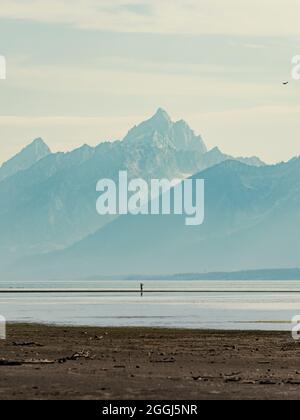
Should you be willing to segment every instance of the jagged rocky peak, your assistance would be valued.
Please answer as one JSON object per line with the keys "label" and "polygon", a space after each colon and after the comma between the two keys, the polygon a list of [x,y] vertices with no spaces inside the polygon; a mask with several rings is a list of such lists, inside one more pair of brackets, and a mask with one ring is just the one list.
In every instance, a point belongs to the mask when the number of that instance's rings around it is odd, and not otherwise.
{"label": "jagged rocky peak", "polygon": [[196,135],[195,133],[183,119],[173,124],[174,138],[173,143],[175,147],[179,150],[186,150],[199,152],[203,154],[207,152],[207,148],[201,136]]}
{"label": "jagged rocky peak", "polygon": [[167,113],[163,109],[159,108],[155,114],[149,119],[132,128],[124,139],[126,141],[130,141],[145,137],[146,136],[153,135],[153,133],[157,132],[162,135],[166,135],[169,131],[172,125],[171,119]]}
{"label": "jagged rocky peak", "polygon": [[143,141],[151,141],[159,137],[161,145],[170,146],[179,151],[197,151],[202,153],[206,153],[207,149],[201,136],[197,136],[185,121],[181,120],[176,122],[172,121],[168,113],[160,107],[155,114],[149,119],[131,129],[124,139],[125,142],[129,142],[131,143]]}
{"label": "jagged rocky peak", "polygon": [[43,139],[40,137],[39,137],[35,139],[26,147],[30,148],[28,147],[33,147],[47,149],[49,152],[50,150],[50,149]]}
{"label": "jagged rocky peak", "polygon": [[0,181],[8,177],[13,175],[19,171],[27,169],[40,160],[45,157],[51,154],[51,150],[47,145],[42,138],[37,138],[24,148],[17,154],[9,160],[2,165],[0,169]]}
{"label": "jagged rocky peak", "polygon": [[35,139],[21,150],[21,151],[8,161],[7,163],[17,158],[21,158],[26,156],[31,157],[29,156],[34,156],[38,158],[41,158],[51,153],[50,149],[43,139],[39,137]]}
{"label": "jagged rocky peak", "polygon": [[164,109],[160,108],[159,108],[152,118],[149,120],[156,124],[161,125],[162,128],[170,127],[172,125],[172,121],[169,115]]}
{"label": "jagged rocky peak", "polygon": [[38,160],[46,156],[51,153],[50,149],[43,139],[39,137],[34,140],[28,145],[18,154],[14,157],[23,156],[26,154],[28,158],[33,157],[34,159],[34,157]]}

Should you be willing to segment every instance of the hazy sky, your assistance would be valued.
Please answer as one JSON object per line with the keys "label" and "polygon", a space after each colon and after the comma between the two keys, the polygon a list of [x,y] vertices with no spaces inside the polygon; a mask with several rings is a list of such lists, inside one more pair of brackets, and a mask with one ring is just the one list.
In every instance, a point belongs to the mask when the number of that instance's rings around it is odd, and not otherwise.
{"label": "hazy sky", "polygon": [[104,140],[122,138],[131,126],[152,115],[159,106],[165,108],[174,119],[185,119],[204,139],[209,147],[219,146],[224,152],[236,155],[257,155],[269,162],[286,160],[300,153],[300,82],[293,81],[286,87],[280,82],[291,79],[291,58],[300,53],[300,4],[298,0],[123,0],[1,0],[0,15],[0,54],[7,57],[7,81],[0,81],[0,163],[5,160],[34,138],[43,137],[53,151],[70,149],[85,143],[94,145]]}

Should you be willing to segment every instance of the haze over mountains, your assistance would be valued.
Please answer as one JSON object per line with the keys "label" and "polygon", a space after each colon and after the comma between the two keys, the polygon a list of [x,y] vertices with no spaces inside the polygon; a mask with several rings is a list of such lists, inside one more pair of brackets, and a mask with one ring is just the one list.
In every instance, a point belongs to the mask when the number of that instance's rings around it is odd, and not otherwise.
{"label": "haze over mountains", "polygon": [[[295,267],[300,265],[298,232],[300,195],[300,159],[268,167],[257,158],[233,158],[222,153],[218,148],[208,151],[202,138],[196,135],[184,121],[172,122],[165,110],[159,109],[153,117],[130,130],[123,140],[110,143],[101,143],[96,147],[85,146],[68,153],[52,153],[41,139],[37,140],[0,168],[0,228],[1,272],[16,277],[60,278],[85,277],[96,275],[160,274],[230,270]],[[118,179],[119,170],[127,170],[130,178],[141,177],[147,180],[154,178],[185,178],[191,176],[206,180],[206,222],[200,227],[187,227],[180,216],[127,216],[116,218],[97,215],[95,205],[97,197],[96,184],[100,178]],[[18,260],[18,268],[11,264]]]}
{"label": "haze over mountains", "polygon": [[43,140],[39,138],[35,140],[30,144],[24,148],[21,152],[8,161],[3,164],[0,168],[0,182],[4,179],[15,174],[20,171],[25,170],[29,168],[37,162],[45,157],[51,153],[49,147],[45,144]]}
{"label": "haze over mountains", "polygon": [[121,275],[125,273],[151,275],[213,271],[228,271],[267,268],[285,268],[300,266],[299,248],[300,244],[299,230],[300,214],[300,158],[286,164],[282,164],[271,167],[253,167],[232,161],[224,162],[194,176],[206,180],[206,218],[204,224],[198,227],[186,227],[182,216],[123,216],[87,238],[61,252],[33,258],[23,266],[34,276],[38,276],[46,268],[51,277],[93,276],[97,273],[101,275]]}

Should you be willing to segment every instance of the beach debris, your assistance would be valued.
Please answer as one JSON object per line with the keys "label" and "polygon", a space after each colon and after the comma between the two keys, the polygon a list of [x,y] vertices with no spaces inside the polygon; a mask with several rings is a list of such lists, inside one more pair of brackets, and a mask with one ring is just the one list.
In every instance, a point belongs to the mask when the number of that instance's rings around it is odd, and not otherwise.
{"label": "beach debris", "polygon": [[68,357],[61,358],[56,361],[59,363],[65,363],[68,361],[76,361],[80,359],[92,359],[92,358],[89,351],[81,351],[73,354],[72,356]]}
{"label": "beach debris", "polygon": [[97,336],[91,337],[89,339],[90,341],[94,340],[99,341],[104,339],[104,336],[99,336],[95,335]]}
{"label": "beach debris", "polygon": [[12,345],[18,347],[44,347],[43,345],[38,343],[32,342],[13,342]]}
{"label": "beach debris", "polygon": [[231,383],[240,382],[242,380],[241,377],[235,376],[231,377],[229,377],[225,378],[225,383]]}
{"label": "beach debris", "polygon": [[219,377],[209,376],[205,376],[201,375],[203,376],[192,376],[192,379],[195,381],[200,381],[207,382],[211,380],[217,380],[221,379]]}
{"label": "beach debris", "polygon": [[285,382],[286,384],[293,385],[300,385],[300,380],[289,380]]}
{"label": "beach debris", "polygon": [[193,377],[191,378],[195,381],[199,381],[208,382],[209,380],[213,380],[215,378],[209,377],[205,377],[199,376],[197,377]]}
{"label": "beach debris", "polygon": [[0,359],[0,366],[21,366],[23,363],[20,361],[12,360]]}
{"label": "beach debris", "polygon": [[176,361],[177,360],[173,357],[169,358],[167,358],[156,360],[151,360],[150,363],[175,363]]}
{"label": "beach debris", "polygon": [[53,360],[42,360],[38,359],[22,360],[12,360],[0,359],[0,366],[13,366],[32,365],[38,365],[53,364],[56,362]]}
{"label": "beach debris", "polygon": [[235,350],[238,348],[234,345],[223,345],[223,349],[226,350]]}
{"label": "beach debris", "polygon": [[278,383],[278,382],[273,380],[267,379],[265,380],[263,380],[259,381],[259,385],[277,385]]}
{"label": "beach debris", "polygon": [[41,359],[29,359],[31,360],[26,360],[21,364],[36,365],[45,365],[54,364],[55,362],[55,360]]}
{"label": "beach debris", "polygon": [[242,372],[235,372],[228,374],[224,374],[224,377],[236,377],[240,375],[241,375]]}

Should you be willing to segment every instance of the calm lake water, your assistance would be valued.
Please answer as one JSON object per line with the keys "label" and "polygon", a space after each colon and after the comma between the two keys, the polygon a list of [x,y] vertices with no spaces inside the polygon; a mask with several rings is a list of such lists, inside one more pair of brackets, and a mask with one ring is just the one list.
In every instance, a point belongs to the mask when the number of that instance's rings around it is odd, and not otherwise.
{"label": "calm lake water", "polygon": [[[133,281],[116,281],[102,282],[80,281],[41,283],[43,282],[7,283],[0,281],[0,313],[10,322],[33,322],[53,324],[97,326],[147,326],[204,329],[291,330],[291,318],[300,314],[300,281],[188,281],[184,282],[158,281],[144,281],[145,294],[142,298],[138,292],[141,282]],[[9,293],[1,294],[1,290],[10,288],[41,289],[52,289],[52,294],[33,293],[23,294]],[[100,292],[59,293],[55,293],[55,289],[83,289],[98,289]],[[136,289],[137,293],[125,293],[130,289]],[[110,293],[102,293],[107,289],[114,290]],[[163,292],[147,293],[154,289]]]}

